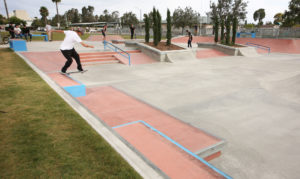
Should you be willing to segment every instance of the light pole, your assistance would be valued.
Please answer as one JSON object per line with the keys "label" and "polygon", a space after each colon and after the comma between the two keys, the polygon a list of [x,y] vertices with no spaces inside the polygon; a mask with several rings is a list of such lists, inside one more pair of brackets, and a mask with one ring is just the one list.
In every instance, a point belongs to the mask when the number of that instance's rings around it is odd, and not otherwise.
{"label": "light pole", "polygon": [[140,8],[136,7],[134,7],[140,11],[140,21],[142,21],[142,10]]}
{"label": "light pole", "polygon": [[9,19],[9,15],[7,5],[6,0],[4,0],[5,10],[6,8],[7,19]]}

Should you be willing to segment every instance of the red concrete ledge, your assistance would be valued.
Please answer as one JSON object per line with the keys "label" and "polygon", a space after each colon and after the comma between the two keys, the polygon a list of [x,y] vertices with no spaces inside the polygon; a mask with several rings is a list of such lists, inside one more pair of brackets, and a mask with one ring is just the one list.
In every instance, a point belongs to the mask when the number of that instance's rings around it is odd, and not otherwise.
{"label": "red concrete ledge", "polygon": [[159,110],[154,108],[149,105],[134,98],[112,87],[99,87],[95,88],[87,88],[87,96],[78,98],[78,100],[88,108],[103,121],[109,126],[112,127],[135,121],[142,120],[146,122],[173,139],[188,149],[204,158],[219,152],[224,143],[224,141],[206,133],[201,130],[183,122]]}
{"label": "red concrete ledge", "polygon": [[227,175],[202,159],[195,154],[190,151],[163,134],[148,124],[143,121],[138,121],[132,123],[114,127],[114,128],[118,133],[135,147],[139,151],[147,158],[171,178],[196,178],[232,178]]}

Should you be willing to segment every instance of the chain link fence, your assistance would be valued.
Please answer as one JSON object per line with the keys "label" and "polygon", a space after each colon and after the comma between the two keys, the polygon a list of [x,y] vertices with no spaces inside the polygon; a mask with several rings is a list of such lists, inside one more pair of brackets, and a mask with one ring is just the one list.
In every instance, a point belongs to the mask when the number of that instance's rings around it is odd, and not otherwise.
{"label": "chain link fence", "polygon": [[[300,28],[255,28],[251,29],[238,29],[237,33],[238,32],[243,32],[248,33],[255,32],[257,38],[300,38]],[[195,36],[212,36],[214,33],[213,28],[202,28],[197,30],[197,31],[193,29],[185,28],[182,34],[182,29],[177,29],[173,28],[172,31],[172,35],[173,37],[177,36],[186,35],[186,30],[189,30]],[[128,28],[121,28],[123,29],[117,28],[110,28],[106,30],[109,34],[122,35],[130,35],[130,29]],[[138,36],[145,36],[145,32],[144,28],[139,28],[138,26],[135,30],[135,35]],[[163,28],[162,33],[162,37],[166,37],[167,30]],[[251,35],[241,35],[241,37],[251,37]],[[150,36],[153,36],[153,32],[151,28],[150,31]],[[219,32],[220,34],[220,29]]]}

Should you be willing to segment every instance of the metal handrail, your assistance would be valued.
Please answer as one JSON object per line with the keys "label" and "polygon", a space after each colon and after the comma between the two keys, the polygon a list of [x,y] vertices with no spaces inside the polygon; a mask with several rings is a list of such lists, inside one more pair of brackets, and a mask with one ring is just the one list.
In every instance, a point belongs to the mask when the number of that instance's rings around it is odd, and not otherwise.
{"label": "metal handrail", "polygon": [[[103,41],[104,47],[104,51],[106,48],[107,47],[111,49],[121,55],[126,58],[128,58],[129,62],[129,65],[131,65],[131,63],[130,54],[127,52],[118,47],[111,43],[106,41],[106,40]],[[124,53],[127,55],[122,54],[121,51],[122,52]],[[117,51],[120,50],[121,52],[120,52]],[[110,47],[111,46],[113,47]]]}
{"label": "metal handrail", "polygon": [[248,42],[247,41],[246,45],[255,47],[265,50],[269,51],[268,52],[269,55],[270,53],[270,49],[272,48],[265,46],[261,45]]}

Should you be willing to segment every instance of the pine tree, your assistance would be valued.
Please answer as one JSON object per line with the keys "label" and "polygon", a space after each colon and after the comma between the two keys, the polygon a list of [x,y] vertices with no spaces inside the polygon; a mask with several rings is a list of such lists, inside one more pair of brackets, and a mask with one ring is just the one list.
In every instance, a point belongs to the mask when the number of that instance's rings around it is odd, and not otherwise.
{"label": "pine tree", "polygon": [[154,45],[157,46],[158,45],[158,41],[157,26],[157,13],[155,8],[153,8],[153,13],[152,11],[153,19],[153,27],[152,25],[153,29],[153,37]]}
{"label": "pine tree", "polygon": [[150,25],[149,18],[147,14],[144,14],[145,28],[145,42],[148,43],[149,41],[150,35],[149,31],[150,29]]}
{"label": "pine tree", "polygon": [[231,15],[228,15],[228,16],[225,22],[226,32],[226,37],[225,42],[228,46],[230,43],[230,37],[231,31],[230,33],[231,27]]}
{"label": "pine tree", "polygon": [[171,31],[172,26],[171,17],[169,9],[167,11],[167,36],[166,34],[167,38],[167,45],[170,46],[171,44],[171,40],[172,36]]}
{"label": "pine tree", "polygon": [[233,25],[232,29],[233,33],[232,31],[232,44],[235,44],[236,38],[236,34],[237,28],[238,20],[235,16],[233,20],[233,23],[232,27]]}
{"label": "pine tree", "polygon": [[157,11],[157,34],[158,38],[157,36],[158,40],[158,44],[161,40],[162,33],[161,22],[161,16],[158,10]]}

